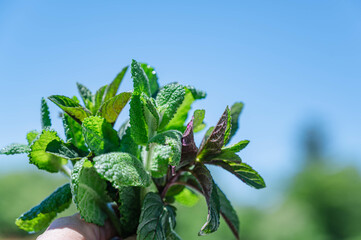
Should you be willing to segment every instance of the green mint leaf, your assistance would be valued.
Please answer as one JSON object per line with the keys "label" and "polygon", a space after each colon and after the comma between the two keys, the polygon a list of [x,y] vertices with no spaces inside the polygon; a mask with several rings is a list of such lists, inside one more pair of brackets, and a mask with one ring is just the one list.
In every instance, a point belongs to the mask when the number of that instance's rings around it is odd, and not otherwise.
{"label": "green mint leaf", "polygon": [[198,235],[205,235],[214,232],[218,229],[220,222],[219,217],[220,219],[220,206],[218,194],[212,177],[208,169],[201,163],[197,163],[192,171],[194,175],[197,179],[202,188],[202,191],[207,203],[208,208],[208,212],[207,221],[200,231]]}
{"label": "green mint leaf", "polygon": [[132,60],[131,67],[131,73],[133,81],[134,94],[139,94],[144,93],[149,97],[151,97],[151,94],[149,80],[143,69],[140,65],[139,63],[138,63],[134,60]]}
{"label": "green mint leaf", "polygon": [[179,237],[173,230],[175,226],[175,211],[174,207],[169,206],[164,206],[162,201],[159,195],[155,193],[149,192],[145,197],[142,208],[141,214],[137,231],[137,240],[153,240],[176,239],[180,239]]}
{"label": "green mint leaf", "polygon": [[232,125],[231,124],[231,113],[228,107],[227,108],[227,114],[228,112],[227,120],[227,124],[224,137],[224,146],[227,142],[228,143],[230,137]]}
{"label": "green mint leaf", "polygon": [[228,143],[233,136],[234,136],[237,131],[239,127],[239,117],[243,109],[244,105],[242,102],[237,102],[233,104],[230,111],[231,117],[231,123],[232,127],[231,130],[227,143]]}
{"label": "green mint leaf", "polygon": [[225,150],[234,152],[238,152],[242,150],[248,145],[250,141],[248,140],[243,140],[237,143],[227,147],[223,147],[222,150]]}
{"label": "green mint leaf", "polygon": [[73,200],[81,216],[84,220],[88,222],[93,223],[100,225],[104,225],[104,221],[106,220],[107,216],[104,209],[108,201],[111,201],[106,191],[107,186],[106,182],[102,179],[96,171],[91,162],[85,158],[76,163],[73,169],[71,177],[71,189],[73,197]]}
{"label": "green mint leaf", "polygon": [[186,86],[186,87],[192,94],[194,99],[196,100],[203,99],[205,98],[207,94],[203,91],[197,89],[192,86],[188,86],[190,85]]}
{"label": "green mint leaf", "polygon": [[68,115],[64,113],[63,120],[63,125],[65,132],[66,140],[71,143],[79,149],[85,152],[88,152],[88,148],[85,144],[85,140],[82,134],[82,126]]}
{"label": "green mint leaf", "polygon": [[103,103],[104,95],[105,97],[105,92],[108,86],[109,85],[105,85],[98,89],[96,93],[93,97],[93,100],[94,106],[92,110],[93,115],[95,115],[97,111],[98,111],[100,107]]}
{"label": "green mint leaf", "polygon": [[228,161],[237,163],[241,163],[242,161],[240,157],[233,151],[231,151],[227,149],[222,149],[220,153],[219,154],[204,156],[206,157],[202,158],[202,161],[205,162],[217,160],[224,161]]}
{"label": "green mint leaf", "polygon": [[83,101],[83,102],[87,109],[92,110],[94,106],[93,99],[93,95],[92,93],[88,88],[83,85],[79,83],[77,83],[77,85],[78,91]]}
{"label": "green mint leaf", "polygon": [[194,114],[193,115],[194,117],[193,122],[193,130],[194,132],[198,132],[204,129],[206,125],[205,124],[203,121],[205,116],[205,110],[201,109],[203,110],[195,110]]}
{"label": "green mint leaf", "polygon": [[104,96],[103,98],[103,102],[105,102],[117,95],[116,94],[121,83],[128,68],[128,66],[127,66],[122,69],[122,70],[115,78],[107,87],[105,90]]}
{"label": "green mint leaf", "polygon": [[136,232],[139,221],[141,205],[140,202],[140,187],[121,187],[118,193],[119,197],[117,201],[119,206],[118,208],[120,215],[120,225],[122,232],[122,237],[125,238],[135,233]]}
{"label": "green mint leaf", "polygon": [[120,139],[120,152],[124,152],[129,153],[133,155],[138,158],[139,158],[139,148],[137,144],[136,144],[131,136],[131,132],[129,120],[128,120],[121,126],[118,132],[118,135]]}
{"label": "green mint leaf", "polygon": [[68,183],[60,187],[38,205],[22,215],[16,220],[15,224],[20,228],[26,231],[31,232],[36,232],[46,229],[52,221],[57,215],[59,213],[63,211],[68,208],[71,203],[72,196],[69,183]]}
{"label": "green mint leaf", "polygon": [[215,127],[210,127],[206,132],[204,136],[200,145],[200,148],[202,148],[205,144],[213,131]]}
{"label": "green mint leaf", "polygon": [[159,116],[158,112],[155,106],[155,103],[153,99],[148,97],[143,93],[137,95],[133,94],[130,103],[130,114],[129,112],[130,117],[131,133],[134,140],[137,144],[145,146],[150,138],[158,128]]}
{"label": "green mint leaf", "polygon": [[30,147],[30,151],[28,155],[30,163],[34,164],[39,168],[51,172],[58,172],[62,165],[65,165],[67,162],[67,160],[63,158],[54,155],[46,152],[47,145],[54,140],[60,141],[60,139],[55,131],[49,130],[43,130],[41,134],[33,141]]}
{"label": "green mint leaf", "polygon": [[0,150],[0,154],[6,155],[10,155],[19,154],[28,153],[30,151],[30,147],[28,145],[22,144],[21,144],[14,143],[8,146],[7,146]]}
{"label": "green mint leaf", "polygon": [[170,84],[165,86],[161,89],[157,95],[156,99],[156,103],[158,110],[158,111],[162,117],[160,118],[162,119],[159,126],[159,129],[163,129],[169,122],[174,116],[177,111],[178,107],[180,106],[184,99],[185,93],[184,87],[182,85],[176,84]]}
{"label": "green mint leaf", "polygon": [[166,174],[168,169],[168,165],[178,166],[181,158],[181,153],[182,145],[181,141],[182,135],[179,131],[175,130],[168,130],[170,131],[163,132],[158,134],[149,140],[148,147],[150,149],[152,149],[151,169],[152,177],[161,177]]}
{"label": "green mint leaf", "polygon": [[144,71],[146,75],[147,76],[149,81],[150,89],[151,96],[155,97],[157,94],[159,89],[158,78],[158,77],[154,68],[149,65],[145,63],[141,63],[141,67]]}
{"label": "green mint leaf", "polygon": [[179,203],[186,206],[191,207],[195,205],[199,200],[199,196],[193,191],[187,188],[184,188],[180,193],[174,196],[175,200]]}
{"label": "green mint leaf", "polygon": [[28,144],[29,145],[33,144],[32,143],[40,133],[38,131],[34,130],[31,131],[27,133],[26,137]]}
{"label": "green mint leaf", "polygon": [[206,138],[208,131],[207,132],[201,144],[201,146],[198,153],[198,158],[200,159],[206,155],[212,155],[220,153],[223,146],[226,133],[228,126],[228,121],[229,111],[228,107],[227,107],[217,124],[212,131],[209,136],[209,137]]}
{"label": "green mint leaf", "polygon": [[132,155],[127,153],[114,152],[112,153],[104,154],[96,157],[93,159],[95,168],[100,175],[105,179],[112,183],[115,188],[119,189],[123,186],[139,186],[146,187],[150,185],[151,181],[150,176],[144,168],[143,163],[138,159]]}
{"label": "green mint leaf", "polygon": [[41,121],[42,127],[43,129],[52,127],[51,126],[51,122],[49,108],[44,97],[43,99],[42,97],[41,102]]}
{"label": "green mint leaf", "polygon": [[245,163],[237,163],[226,161],[222,161],[214,160],[206,163],[214,165],[219,166],[230,172],[240,179],[241,180],[248,185],[257,189],[265,188],[267,186],[266,185],[263,179],[252,167]]}
{"label": "green mint leaf", "polygon": [[105,153],[119,151],[120,141],[116,131],[112,128],[111,124],[107,122],[104,118],[97,116],[92,116],[83,120],[82,129],[83,135],[86,143],[89,148],[97,155]]}
{"label": "green mint leaf", "polygon": [[82,121],[87,117],[91,115],[91,113],[74,100],[64,96],[58,95],[53,95],[48,98],[53,102],[76,121],[81,124]]}
{"label": "green mint leaf", "polygon": [[239,229],[240,223],[236,212],[230,202],[225,195],[217,185],[215,185],[218,193],[220,204],[220,212],[225,221],[228,225],[234,235],[238,240],[240,239],[239,234]]}
{"label": "green mint leaf", "polygon": [[123,92],[111,98],[105,102],[104,103],[100,108],[97,114],[98,115],[106,119],[108,123],[114,124],[118,117],[118,116],[129,100],[131,96],[131,92]]}
{"label": "green mint leaf", "polygon": [[194,163],[196,159],[198,150],[194,140],[193,127],[194,118],[192,118],[192,119],[188,124],[186,129],[183,135],[181,140],[182,144],[181,159],[180,166],[183,166]]}
{"label": "green mint leaf", "polygon": [[46,152],[50,153],[56,156],[70,160],[79,160],[87,155],[87,153],[82,151],[78,149],[71,143],[65,143],[62,141],[57,140],[53,140],[48,144],[46,148]]}

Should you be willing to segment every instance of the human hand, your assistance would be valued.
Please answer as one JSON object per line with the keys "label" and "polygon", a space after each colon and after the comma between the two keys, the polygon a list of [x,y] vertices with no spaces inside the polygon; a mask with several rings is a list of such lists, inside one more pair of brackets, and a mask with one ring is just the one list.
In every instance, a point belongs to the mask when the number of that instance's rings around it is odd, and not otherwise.
{"label": "human hand", "polygon": [[116,232],[111,225],[111,223],[107,221],[104,226],[99,226],[95,224],[85,222],[83,219],[81,219],[79,214],[75,214],[75,215],[67,217],[60,218],[53,221],[46,231],[36,239],[39,240],[100,240],[108,240],[115,236],[116,236]]}

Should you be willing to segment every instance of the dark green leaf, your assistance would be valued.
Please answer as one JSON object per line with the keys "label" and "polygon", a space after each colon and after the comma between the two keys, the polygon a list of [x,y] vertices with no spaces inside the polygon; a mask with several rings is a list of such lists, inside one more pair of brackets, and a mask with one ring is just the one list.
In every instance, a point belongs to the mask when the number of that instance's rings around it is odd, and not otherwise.
{"label": "dark green leaf", "polygon": [[143,163],[132,155],[127,153],[114,152],[98,156],[93,159],[95,168],[100,175],[105,179],[112,183],[114,187],[119,189],[123,186],[138,186],[147,187],[152,182],[149,175],[144,168]]}
{"label": "dark green leaf", "polygon": [[131,96],[131,92],[124,92],[119,94],[105,102],[104,103],[100,108],[98,112],[98,115],[106,119],[108,123],[114,124],[118,117],[118,116],[129,100]]}
{"label": "dark green leaf", "polygon": [[[208,138],[205,137],[202,143],[198,153],[198,156],[200,159],[206,155],[210,155],[219,154],[224,144],[224,140],[227,128],[228,118],[229,114],[229,110],[228,107],[227,107],[222,116]],[[206,134],[207,135],[208,131]]]}
{"label": "dark green leaf", "polygon": [[140,200],[140,187],[121,187],[118,194],[119,196],[118,203],[118,207],[120,215],[120,225],[122,232],[122,237],[125,238],[135,233],[139,222],[140,212],[141,207]]}
{"label": "dark green leaf", "polygon": [[62,141],[57,140],[53,140],[48,144],[46,148],[46,152],[50,153],[56,156],[70,160],[78,160],[87,155],[87,153],[82,151],[78,149],[71,143],[65,143]]}
{"label": "dark green leaf", "polygon": [[131,136],[131,131],[130,127],[129,120],[122,125],[118,132],[118,135],[120,139],[120,152],[126,152],[131,154],[139,158],[139,148],[137,144],[136,144]]}
{"label": "dark green leaf", "polygon": [[100,225],[104,225],[107,215],[104,210],[108,201],[111,201],[106,191],[107,185],[105,181],[101,178],[92,165],[93,164],[85,158],[76,163],[72,172],[71,179],[71,189],[74,203],[75,203],[80,214],[83,219],[88,222],[93,223]]}
{"label": "dark green leaf", "polygon": [[62,166],[63,165],[67,163],[67,160],[63,158],[54,155],[46,152],[46,148],[49,143],[54,140],[56,140],[60,141],[60,139],[55,131],[45,130],[43,130],[41,134],[34,140],[30,147],[29,159],[31,163],[35,165],[40,169],[46,170],[50,172],[58,172]]}
{"label": "dark green leaf", "polygon": [[237,163],[226,161],[222,161],[214,160],[216,161],[207,162],[207,163],[219,166],[230,172],[240,179],[241,180],[248,185],[253,187],[257,189],[260,189],[266,187],[266,185],[262,177],[250,166],[245,163]]}
{"label": "dark green leaf", "polygon": [[69,182],[59,188],[44,200],[38,205],[22,215],[16,220],[15,224],[20,228],[26,231],[31,232],[37,232],[42,230],[46,228],[52,221],[57,215],[59,213],[68,208],[71,203],[72,197]]}
{"label": "dark green leaf", "polygon": [[109,100],[115,96],[121,83],[128,68],[128,66],[127,66],[122,69],[122,70],[115,78],[107,87],[104,94],[103,101],[104,102],[108,101]]}
{"label": "dark green leaf", "polygon": [[164,128],[174,116],[182,102],[183,102],[185,94],[185,91],[183,86],[178,84],[170,84],[165,86],[161,89],[157,95],[156,102],[157,107],[162,119],[158,129],[160,129]]}
{"label": "dark green leaf", "polygon": [[218,194],[212,177],[208,169],[201,163],[197,163],[193,170],[193,174],[197,179],[202,188],[203,194],[206,200],[208,208],[208,212],[207,221],[200,231],[198,235],[205,235],[214,232],[218,229],[220,222],[219,220],[220,216],[220,206]]}
{"label": "dark green leaf", "polygon": [[239,142],[230,146],[222,148],[222,150],[225,150],[234,152],[238,152],[242,150],[248,145],[250,141],[248,140],[243,140]]}
{"label": "dark green leaf", "polygon": [[0,150],[0,154],[9,155],[19,154],[28,153],[30,151],[30,147],[29,146],[24,144],[19,144],[15,143],[8,146],[7,146]]}
{"label": "dark green leaf", "polygon": [[66,140],[71,143],[79,149],[85,152],[89,151],[88,150],[87,146],[85,145],[85,141],[83,136],[82,133],[82,126],[68,115],[64,113],[63,120],[63,124],[65,132]]}
{"label": "dark green leaf", "polygon": [[82,126],[82,130],[85,141],[88,147],[97,155],[110,152],[114,152],[119,151],[120,141],[116,131],[112,127],[110,123],[106,122],[104,118],[97,116],[92,116],[84,119]]}
{"label": "dark green leaf", "polygon": [[139,224],[137,231],[137,240],[155,240],[176,239],[180,239],[179,237],[173,230],[175,226],[175,209],[170,206],[164,206],[162,201],[159,195],[151,192],[149,192],[145,197],[142,208]]}
{"label": "dark green leaf", "polygon": [[94,98],[93,101],[94,105],[92,113],[93,113],[94,116],[99,109],[103,103],[104,95],[105,97],[105,92],[108,86],[109,85],[105,85],[98,89],[96,93],[93,97]]}
{"label": "dark green leaf", "polygon": [[149,65],[142,63],[141,66],[148,78],[150,87],[151,96],[155,97],[159,89],[158,78],[158,77],[154,68]]}
{"label": "dark green leaf", "polygon": [[139,63],[138,63],[134,60],[132,60],[131,69],[131,73],[133,81],[134,94],[139,94],[144,93],[149,97],[151,97],[150,86],[149,81],[147,76],[142,68]]}
{"label": "dark green leaf", "polygon": [[226,145],[226,142],[227,144],[230,138],[231,130],[232,127],[231,122],[231,113],[229,109],[228,108],[227,106],[227,114],[228,112],[227,120],[227,124],[224,137],[224,144],[222,145]]}
{"label": "dark green leaf", "polygon": [[77,87],[80,95],[82,99],[85,106],[91,111],[94,106],[93,99],[93,95],[89,89],[83,85],[79,83],[77,83]]}
{"label": "dark green leaf", "polygon": [[234,235],[238,240],[240,239],[239,234],[239,227],[240,225],[238,217],[236,212],[230,202],[226,197],[225,195],[217,185],[215,185],[218,193],[220,204],[220,212],[222,216],[228,225]]}
{"label": "dark green leaf", "polygon": [[49,108],[44,97],[43,99],[42,97],[41,102],[41,121],[42,127],[43,129],[52,127],[51,126],[51,122]]}
{"label": "dark green leaf", "polygon": [[231,124],[232,126],[228,141],[227,140],[227,144],[230,140],[235,134],[239,127],[239,117],[243,109],[244,105],[242,102],[237,102],[233,104],[230,111],[231,117]]}
{"label": "dark green leaf", "polygon": [[76,121],[80,124],[84,119],[85,118],[91,115],[91,113],[80,105],[74,100],[64,96],[58,95],[53,95],[48,98],[53,102]]}

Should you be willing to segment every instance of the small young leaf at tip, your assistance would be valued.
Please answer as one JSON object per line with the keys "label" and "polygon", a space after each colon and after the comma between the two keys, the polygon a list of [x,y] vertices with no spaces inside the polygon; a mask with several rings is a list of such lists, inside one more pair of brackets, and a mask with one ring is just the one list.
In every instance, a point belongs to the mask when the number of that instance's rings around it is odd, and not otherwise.
{"label": "small young leaf at tip", "polygon": [[41,101],[41,121],[42,129],[50,128],[51,126],[51,122],[49,108],[45,99],[46,98],[42,98]]}

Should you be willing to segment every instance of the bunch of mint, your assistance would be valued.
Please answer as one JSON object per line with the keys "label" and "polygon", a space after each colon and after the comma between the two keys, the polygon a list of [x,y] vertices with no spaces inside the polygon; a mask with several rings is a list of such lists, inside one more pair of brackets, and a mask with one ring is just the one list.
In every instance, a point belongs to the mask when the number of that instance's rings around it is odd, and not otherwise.
{"label": "bunch of mint", "polygon": [[[192,103],[196,100],[205,98],[205,93],[192,87],[173,83],[160,87],[155,69],[146,64],[140,64],[133,60],[131,66],[131,72],[134,88],[132,92],[116,93],[128,68],[124,68],[109,85],[103,86],[94,94],[82,84],[77,84],[84,106],[80,105],[79,101],[76,97],[70,98],[59,95],[50,96],[49,100],[62,109],[66,140],[61,139],[56,131],[52,130],[48,106],[44,98],[41,102],[41,113],[42,131],[30,131],[26,137],[29,144],[13,144],[1,150],[0,154],[28,154],[29,161],[40,169],[53,173],[62,172],[69,177],[70,182],[60,187],[37,206],[20,216],[15,222],[20,228],[30,232],[36,232],[45,229],[58,214],[74,202],[82,218],[88,222],[102,225],[109,218],[121,238],[137,234],[137,239],[181,239],[174,230],[176,224],[176,208],[172,205],[176,202],[188,205],[194,204],[200,195],[204,195],[208,208],[208,218],[198,234],[203,235],[216,231],[220,223],[221,214],[238,240],[239,238],[239,220],[230,202],[214,181],[206,165],[216,165],[232,173],[245,183],[257,189],[265,187],[265,182],[255,170],[241,160],[237,153],[247,146],[250,141],[244,140],[229,146],[227,145],[238,129],[238,119],[243,107],[242,102],[235,103],[230,109],[227,107],[216,125],[208,129],[199,147],[195,143],[193,134],[205,128],[204,118],[205,110],[195,110],[188,125],[186,122]],[[130,102],[129,119],[125,120],[118,131],[112,129],[118,116],[129,100]]]}

